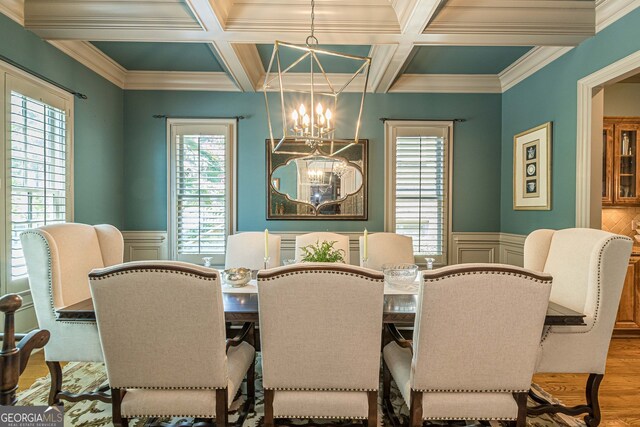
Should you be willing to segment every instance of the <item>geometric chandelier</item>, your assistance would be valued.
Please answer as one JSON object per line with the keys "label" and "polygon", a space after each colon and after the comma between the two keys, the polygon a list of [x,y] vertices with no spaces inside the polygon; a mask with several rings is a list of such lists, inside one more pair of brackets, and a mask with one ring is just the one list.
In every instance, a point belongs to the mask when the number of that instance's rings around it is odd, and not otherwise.
{"label": "geometric chandelier", "polygon": [[[330,153],[334,154],[333,143],[337,142],[353,144],[358,142],[361,121],[371,61],[370,57],[351,55],[320,48],[314,33],[314,17],[315,1],[311,0],[311,32],[304,45],[300,45],[276,40],[263,86],[272,152],[276,152],[285,140],[303,143],[314,149],[324,145],[331,145]],[[357,70],[351,74],[340,74],[340,82],[331,81],[332,77],[326,73],[324,64],[337,58],[343,63],[348,64],[348,69]],[[339,102],[344,91],[359,84],[364,80],[358,104],[355,108],[343,107]],[[274,138],[274,131],[279,132],[281,120],[281,136]],[[283,66],[283,56],[290,60]],[[301,67],[309,71],[302,73],[298,71]]]}

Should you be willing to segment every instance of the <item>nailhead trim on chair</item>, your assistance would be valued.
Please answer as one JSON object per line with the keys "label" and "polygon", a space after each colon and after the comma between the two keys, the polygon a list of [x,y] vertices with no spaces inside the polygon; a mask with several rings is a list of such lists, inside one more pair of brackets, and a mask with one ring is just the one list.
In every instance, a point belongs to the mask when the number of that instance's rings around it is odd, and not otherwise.
{"label": "nailhead trim on chair", "polygon": [[180,414],[165,415],[149,414],[142,414],[138,415],[121,415],[125,418],[141,418],[145,417],[158,418],[169,417],[169,416],[173,417],[188,418],[215,418],[215,415],[209,415],[211,414],[203,415],[200,414],[196,415],[192,414],[188,415]]}
{"label": "nailhead trim on chair", "polygon": [[412,390],[425,393],[522,393],[529,392],[529,389],[521,390],[502,389],[492,390],[475,390],[453,389],[412,389]]}
{"label": "nailhead trim on chair", "polygon": [[172,269],[168,268],[138,268],[127,270],[110,272],[106,274],[99,276],[94,275],[90,276],[92,280],[101,280],[109,278],[113,276],[125,275],[135,273],[156,272],[177,274],[201,279],[211,281],[218,279],[217,274],[209,276],[201,275],[194,273],[190,273],[185,271]]}
{"label": "nailhead trim on chair", "polygon": [[514,421],[518,419],[516,418],[478,418],[480,417],[472,418],[467,418],[453,417],[449,418],[437,417],[423,417],[423,420],[441,420],[445,421],[454,420],[472,420],[493,421]]}
{"label": "nailhead trim on chair", "polygon": [[114,386],[112,383],[111,387],[119,389],[131,389],[154,390],[213,390],[221,390],[227,387],[184,387],[166,386],[168,387],[160,386],[155,386],[151,387],[143,386]]}
{"label": "nailhead trim on chair", "polygon": [[439,277],[433,278],[426,278],[426,276],[423,276],[423,280],[427,282],[435,282],[443,280],[449,277],[454,277],[480,274],[503,275],[515,276],[516,277],[528,279],[534,282],[539,283],[551,283],[553,278],[546,279],[542,279],[534,277],[533,276],[515,272],[498,270],[488,271],[476,270],[478,271],[467,271],[449,274],[442,274],[444,275]]}
{"label": "nailhead trim on chair", "polygon": [[[597,294],[596,305],[593,319],[593,323],[589,329],[579,331],[567,332],[564,333],[573,333],[580,334],[589,333],[595,326],[598,321],[598,317],[600,305],[601,293],[601,266],[603,253],[607,245],[611,242],[615,240],[627,240],[629,237],[616,236],[612,236],[605,241],[600,250],[598,255],[597,282]],[[552,325],[546,328],[540,343],[543,344],[548,337],[552,331]]]}
{"label": "nailhead trim on chair", "polygon": [[325,419],[352,419],[363,420],[367,419],[367,417],[357,416],[348,416],[350,417],[342,416],[327,416],[305,415],[274,415],[274,418],[302,418]]}
{"label": "nailhead trim on chair", "polygon": [[[53,295],[52,290],[52,275],[51,252],[49,243],[45,237],[41,233],[33,231],[25,231],[20,234],[27,234],[34,235],[42,239],[45,245],[47,251],[48,265],[48,285],[50,306],[52,313],[56,318],[58,317],[55,308]],[[68,325],[89,325],[96,326],[96,321],[79,321],[65,322],[61,322]]]}
{"label": "nailhead trim on chair", "polygon": [[296,275],[308,273],[320,273],[341,275],[357,277],[363,278],[369,281],[376,282],[384,282],[384,278],[377,279],[356,273],[342,271],[328,270],[319,270],[309,270],[288,272],[279,274],[275,276],[267,277],[262,277],[258,276],[258,281],[270,281],[274,280],[279,277],[283,277]]}
{"label": "nailhead trim on chair", "polygon": [[338,388],[282,388],[269,388],[270,390],[279,391],[336,391],[357,392],[363,392],[378,391],[378,389],[360,389]]}

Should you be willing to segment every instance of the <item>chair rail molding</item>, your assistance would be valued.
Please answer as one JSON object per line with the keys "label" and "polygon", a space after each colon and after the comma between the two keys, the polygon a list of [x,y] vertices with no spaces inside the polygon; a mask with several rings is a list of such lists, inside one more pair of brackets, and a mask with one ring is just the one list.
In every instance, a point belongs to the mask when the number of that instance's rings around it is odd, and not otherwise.
{"label": "chair rail molding", "polygon": [[640,51],[637,51],[577,81],[577,126],[576,157],[576,206],[575,227],[591,227],[600,228],[600,224],[592,224],[591,211],[595,209],[600,209],[601,205],[600,197],[592,197],[591,173],[594,161],[600,161],[592,157],[592,138],[601,136],[592,135],[593,96],[602,86],[615,83],[640,72]]}
{"label": "chair rail molding", "polygon": [[150,260],[168,260],[168,256],[167,231],[123,231],[122,233],[124,240],[124,262]]}

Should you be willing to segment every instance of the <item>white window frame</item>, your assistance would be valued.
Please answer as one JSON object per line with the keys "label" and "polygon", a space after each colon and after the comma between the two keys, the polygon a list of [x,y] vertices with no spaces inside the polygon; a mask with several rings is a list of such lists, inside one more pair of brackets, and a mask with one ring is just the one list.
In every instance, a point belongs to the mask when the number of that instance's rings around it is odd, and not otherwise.
{"label": "white window frame", "polygon": [[[177,126],[218,126],[222,125],[228,127],[228,137],[226,143],[226,150],[228,154],[226,160],[226,170],[229,171],[226,182],[226,206],[228,206],[225,223],[225,244],[228,236],[234,233],[236,225],[237,200],[236,196],[237,182],[237,119],[174,119],[168,118],[167,123],[167,129],[168,189],[167,205],[168,211],[168,233],[169,255],[171,260],[178,260],[177,245],[177,226],[176,177],[176,145],[175,131]],[[224,265],[224,254],[195,254],[181,257],[182,260],[188,261],[198,264],[202,264],[202,258],[206,256],[212,257],[212,266]]]}
{"label": "white window frame", "polygon": [[[0,268],[3,272],[0,278],[0,294],[16,292],[24,296],[29,294],[28,278],[11,280],[11,151],[10,136],[11,104],[11,92],[14,91],[65,111],[66,115],[66,144],[65,153],[66,157],[65,174],[66,185],[65,192],[65,218],[67,222],[73,222],[74,216],[74,96],[67,92],[55,86],[41,80],[15,67],[0,61],[0,118],[0,133],[3,137],[1,142],[0,161],[2,168],[0,178],[1,182],[0,213],[4,226],[0,228]],[[28,309],[33,303],[28,303],[22,309]]]}
{"label": "white window frame", "polygon": [[[451,248],[452,231],[451,227],[453,170],[453,121],[421,121],[387,120],[385,124],[385,232],[395,232],[396,228],[395,218],[396,204],[396,197],[395,193],[396,183],[396,139],[399,134],[415,131],[416,136],[425,133],[426,129],[438,128],[446,131],[447,137],[445,143],[445,186],[446,206],[444,214],[444,226],[445,234],[443,238],[443,254],[440,260],[436,257],[435,265],[446,265],[451,258],[450,252]],[[419,265],[425,265],[425,256],[416,256],[415,262]]]}

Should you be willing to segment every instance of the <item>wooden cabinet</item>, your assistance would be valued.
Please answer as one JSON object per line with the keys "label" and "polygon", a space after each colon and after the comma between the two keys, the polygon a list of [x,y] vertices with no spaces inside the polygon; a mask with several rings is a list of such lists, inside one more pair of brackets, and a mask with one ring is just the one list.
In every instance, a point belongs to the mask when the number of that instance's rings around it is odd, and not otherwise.
{"label": "wooden cabinet", "polygon": [[619,333],[640,333],[640,256],[634,255],[630,259],[622,293],[616,321],[615,328]]}
{"label": "wooden cabinet", "polygon": [[605,117],[603,131],[603,154],[602,203],[606,206],[640,206],[640,117]]}

